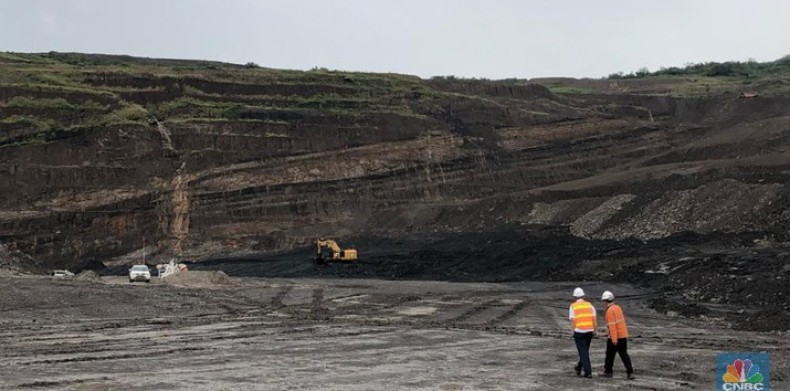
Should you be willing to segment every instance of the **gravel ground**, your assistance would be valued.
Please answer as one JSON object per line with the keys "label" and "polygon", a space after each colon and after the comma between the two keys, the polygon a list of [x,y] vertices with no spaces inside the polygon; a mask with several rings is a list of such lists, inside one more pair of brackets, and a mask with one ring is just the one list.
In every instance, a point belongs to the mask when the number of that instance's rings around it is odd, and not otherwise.
{"label": "gravel ground", "polygon": [[[623,285],[582,284],[591,296],[599,296],[604,289],[614,290],[626,312],[632,336],[629,346],[638,380],[626,381],[620,362],[615,363],[615,379],[579,379],[572,371],[576,355],[565,318],[573,282],[465,283],[347,279],[293,279],[233,278],[218,285],[196,277],[197,284],[176,286],[155,281],[150,284],[130,284],[122,277],[104,277],[99,281],[61,280],[39,277],[0,277],[0,390],[270,390],[301,389],[318,390],[462,390],[591,389],[598,390],[643,389],[665,390],[711,389],[715,379],[715,354],[720,351],[769,351],[772,356],[772,387],[777,390],[786,389],[790,348],[786,333],[745,332],[724,328],[717,319],[672,317],[650,310],[648,302],[658,294]],[[604,339],[596,339],[591,347],[594,371],[602,371]]]}

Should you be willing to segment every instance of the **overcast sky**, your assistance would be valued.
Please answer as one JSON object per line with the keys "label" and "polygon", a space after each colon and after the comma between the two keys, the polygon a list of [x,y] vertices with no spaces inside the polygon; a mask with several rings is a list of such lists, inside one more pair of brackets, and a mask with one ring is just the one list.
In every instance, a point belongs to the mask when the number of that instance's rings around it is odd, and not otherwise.
{"label": "overcast sky", "polygon": [[655,70],[662,66],[679,66],[691,62],[757,59],[761,61],[773,60],[790,53],[790,0],[550,0],[542,1],[510,0],[109,0],[0,0],[0,51],[33,52],[55,51],[124,54],[149,57],[204,59],[240,63],[253,62],[266,67],[297,69],[320,67],[344,70],[407,73],[427,77],[438,75],[497,78],[526,78],[550,76],[601,77],[617,71],[629,72],[644,67]]}

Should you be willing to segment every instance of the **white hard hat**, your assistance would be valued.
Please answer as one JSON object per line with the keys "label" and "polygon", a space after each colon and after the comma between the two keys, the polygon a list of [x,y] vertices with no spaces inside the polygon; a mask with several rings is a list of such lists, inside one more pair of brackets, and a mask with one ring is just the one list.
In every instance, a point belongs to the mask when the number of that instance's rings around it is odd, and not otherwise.
{"label": "white hard hat", "polygon": [[580,298],[585,296],[585,294],[582,288],[578,287],[576,288],[575,288],[573,292],[573,296],[576,298]]}
{"label": "white hard hat", "polygon": [[604,291],[601,300],[606,301],[610,301],[614,300],[614,296],[612,292],[610,291]]}

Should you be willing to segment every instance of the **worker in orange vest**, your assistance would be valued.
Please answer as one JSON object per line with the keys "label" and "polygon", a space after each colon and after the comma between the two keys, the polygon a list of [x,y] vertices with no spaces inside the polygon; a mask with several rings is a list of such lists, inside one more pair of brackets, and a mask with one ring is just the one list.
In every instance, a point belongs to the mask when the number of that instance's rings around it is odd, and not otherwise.
{"label": "worker in orange vest", "polygon": [[622,309],[619,305],[614,303],[614,296],[611,291],[606,291],[601,295],[606,307],[605,315],[609,336],[607,340],[607,346],[605,359],[604,372],[600,376],[607,377],[612,377],[615,354],[619,354],[622,361],[626,369],[628,379],[634,380],[632,363],[627,351],[628,331]]}
{"label": "worker in orange vest", "polygon": [[596,311],[592,304],[584,300],[585,294],[582,288],[578,287],[573,290],[573,295],[576,300],[572,303],[569,309],[569,316],[571,328],[573,331],[574,339],[579,355],[579,361],[575,368],[577,375],[582,376],[583,369],[585,378],[592,378],[592,373],[589,355],[589,348],[597,329],[597,324]]}

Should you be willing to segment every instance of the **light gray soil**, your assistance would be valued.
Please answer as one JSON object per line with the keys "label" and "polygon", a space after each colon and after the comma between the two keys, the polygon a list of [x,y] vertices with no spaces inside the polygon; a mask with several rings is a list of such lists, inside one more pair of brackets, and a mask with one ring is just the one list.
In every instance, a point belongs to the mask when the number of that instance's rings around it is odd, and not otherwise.
{"label": "light gray soil", "polygon": [[[29,277],[0,277],[0,390],[403,390],[526,390],[530,389],[601,390],[635,389],[652,390],[712,389],[715,379],[715,353],[722,351],[770,351],[773,390],[786,389],[790,365],[788,334],[733,331],[714,319],[688,319],[663,315],[649,309],[646,302],[653,294],[625,286],[582,285],[593,298],[606,289],[613,289],[625,310],[632,336],[629,346],[638,380],[627,381],[620,361],[615,362],[615,379],[580,379],[571,371],[577,357],[566,320],[569,293],[576,284],[527,282],[504,284],[315,279],[286,280],[249,278],[233,279],[232,284],[179,286],[154,282],[130,284],[122,277],[105,277],[99,282]],[[595,372],[601,372],[605,345],[601,337],[593,341],[592,360]]]}

